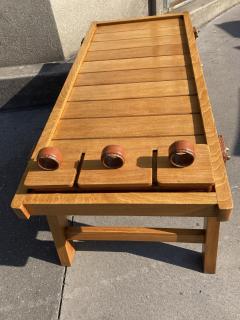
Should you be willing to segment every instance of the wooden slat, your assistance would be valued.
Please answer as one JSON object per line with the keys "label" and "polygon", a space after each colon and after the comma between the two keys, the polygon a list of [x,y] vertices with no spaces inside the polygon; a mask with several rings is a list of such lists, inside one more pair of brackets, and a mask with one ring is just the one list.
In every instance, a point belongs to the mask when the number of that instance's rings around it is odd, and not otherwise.
{"label": "wooden slat", "polygon": [[201,122],[201,118],[197,113],[192,115],[179,115],[159,116],[137,117],[123,117],[111,119],[112,118],[88,119],[79,119],[61,120],[59,124],[58,129],[55,134],[54,139],[63,139],[96,138],[123,137],[133,137],[162,136],[191,135],[203,134],[203,130]]}
{"label": "wooden slat", "polygon": [[133,39],[125,40],[98,42],[92,42],[89,48],[89,51],[97,51],[102,50],[102,51],[114,49],[135,48],[140,47],[144,47],[160,45],[175,44],[186,43],[186,39],[185,36],[181,35],[175,35],[171,36],[153,37],[149,38]]}
{"label": "wooden slat", "polygon": [[[67,161],[63,161],[59,169],[52,171],[44,171],[38,167],[36,162],[31,161],[24,183],[25,187],[30,188],[38,188],[42,189],[47,188],[45,189],[54,188],[72,188],[76,174],[77,162],[77,158],[76,161],[71,160]],[[78,159],[80,159],[80,154],[78,154]]]}
{"label": "wooden slat", "polygon": [[81,190],[106,190],[117,189],[128,190],[145,189],[152,186],[152,150],[151,148],[140,150],[142,149],[133,150],[130,148],[125,148],[126,156],[125,164],[120,169],[106,169],[101,162],[101,147],[97,151],[86,151],[78,180],[78,185]]}
{"label": "wooden slat", "polygon": [[106,85],[86,86],[74,87],[69,98],[69,101],[103,100],[124,99],[151,97],[180,96],[189,95],[193,95],[196,93],[195,84],[193,80],[177,80],[175,81],[146,82],[139,83],[119,84],[110,85]]}
{"label": "wooden slat", "polygon": [[177,96],[173,97],[148,98],[134,99],[112,100],[85,101],[75,102],[67,102],[65,109],[61,119],[88,118],[117,117],[128,116],[137,116],[160,115],[180,114],[199,113],[198,101],[196,96]]}
{"label": "wooden slat", "polygon": [[68,227],[66,230],[66,238],[69,240],[76,240],[80,241],[89,240],[112,241],[141,241],[164,242],[173,242],[196,243],[203,243],[205,236],[205,231],[200,229],[185,229],[163,228],[155,228],[133,227],[108,227],[83,226],[79,227]]}
{"label": "wooden slat", "polygon": [[178,18],[179,17],[165,19],[160,16],[158,19],[145,19],[145,21],[142,19],[138,21],[134,21],[128,20],[129,21],[123,23],[119,22],[115,23],[109,22],[104,24],[100,23],[98,23],[97,33],[116,32],[126,31],[139,30],[153,28],[163,28],[178,27],[183,25],[183,20]]}
{"label": "wooden slat", "polygon": [[185,34],[185,31],[183,27],[175,26],[171,26],[173,27],[160,28],[162,27],[149,28],[138,30],[130,30],[126,31],[101,33],[96,33],[93,39],[93,41],[108,41],[115,40],[113,41],[121,40],[152,37],[164,36],[168,36],[184,34]]}
{"label": "wooden slat", "polygon": [[211,167],[210,157],[209,153],[209,149],[207,145],[202,145],[198,144],[195,148],[196,156],[195,160],[193,164],[187,167],[183,168],[176,168],[171,165],[168,159],[168,155],[163,152],[161,148],[158,149],[157,172],[157,180],[160,188],[164,188],[176,190],[190,189],[194,190],[199,189],[204,190],[204,189],[208,190],[214,183]]}
{"label": "wooden slat", "polygon": [[188,49],[187,44],[168,44],[162,45],[146,47],[133,48],[129,48],[118,50],[114,50],[94,51],[88,52],[86,56],[85,61],[90,61],[111,60],[142,57],[166,56],[179,55],[188,54]]}
{"label": "wooden slat", "polygon": [[25,210],[32,215],[62,215],[86,215],[117,216],[115,215],[126,216],[130,215],[137,216],[171,216],[212,217],[217,216],[216,206],[217,202],[216,196],[214,192],[197,192],[193,193],[185,192],[157,193],[151,192],[142,192],[138,193],[134,192],[120,193],[92,193],[66,194],[28,194],[16,197],[12,207],[16,209],[20,208]]}
{"label": "wooden slat", "polygon": [[217,131],[216,129],[211,106],[204,78],[199,55],[197,50],[195,38],[193,32],[189,14],[185,13],[184,16],[184,22],[186,30],[192,62],[194,74],[196,80],[196,84],[203,121],[203,124],[205,129],[207,141],[210,150],[211,160],[212,167],[218,201],[219,207],[221,211],[222,219],[229,219],[233,206],[231,191],[228,180],[226,170],[222,156],[221,149],[219,142]]}
{"label": "wooden slat", "polygon": [[197,136],[186,136],[156,137],[134,138],[124,138],[92,139],[66,140],[52,140],[51,145],[59,148],[63,152],[65,160],[74,160],[78,158],[79,154],[79,150],[83,150],[83,152],[88,152],[86,151],[95,152],[102,150],[106,146],[112,144],[119,144],[125,148],[133,150],[140,149],[155,149],[160,148],[161,153],[167,154],[169,146],[174,142],[182,139],[191,141],[195,143],[205,143],[205,138],[202,134]]}
{"label": "wooden slat", "polygon": [[151,57],[141,58],[127,59],[111,60],[91,62],[85,62],[81,69],[81,74],[83,73],[107,71],[122,70],[145,69],[153,68],[174,67],[178,67],[187,65],[191,64],[188,56],[178,55],[176,56],[169,56]]}
{"label": "wooden slat", "polygon": [[144,69],[132,70],[128,70],[101,72],[91,73],[93,72],[87,73],[80,73],[76,79],[75,86],[87,85],[110,84],[116,84],[127,83],[136,82],[134,83],[141,82],[157,81],[172,80],[178,80],[193,79],[192,68],[183,66],[184,67],[172,67]]}

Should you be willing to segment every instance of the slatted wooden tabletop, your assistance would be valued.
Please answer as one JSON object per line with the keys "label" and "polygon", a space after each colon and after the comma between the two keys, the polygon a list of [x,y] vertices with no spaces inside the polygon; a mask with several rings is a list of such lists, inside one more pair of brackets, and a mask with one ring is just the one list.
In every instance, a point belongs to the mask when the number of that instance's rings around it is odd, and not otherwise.
{"label": "slatted wooden tabletop", "polygon": [[[209,101],[191,23],[187,14],[177,14],[151,18],[103,23],[94,23],[85,39],[59,98],[40,139],[34,151],[22,183],[25,191],[38,192],[59,192],[72,191],[78,193],[90,191],[152,191],[164,192],[203,191],[207,194],[211,190],[216,196],[219,207],[223,209],[231,208],[231,196]],[[182,169],[172,167],[167,158],[169,145],[175,141],[184,139],[196,143],[196,160],[192,166]],[[39,149],[47,146],[54,146],[60,149],[64,158],[62,166],[57,171],[45,172],[36,166],[36,157]],[[122,145],[126,151],[126,163],[121,169],[105,169],[100,160],[102,148],[110,144]],[[153,168],[153,152],[157,155],[156,167]]]}

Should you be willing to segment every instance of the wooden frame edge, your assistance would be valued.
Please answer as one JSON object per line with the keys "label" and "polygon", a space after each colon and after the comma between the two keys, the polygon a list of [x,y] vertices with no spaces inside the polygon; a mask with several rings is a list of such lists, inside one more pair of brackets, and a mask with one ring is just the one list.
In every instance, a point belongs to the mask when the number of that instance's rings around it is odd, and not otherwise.
{"label": "wooden frame edge", "polygon": [[[78,71],[81,66],[86,55],[91,42],[91,40],[95,33],[96,29],[96,24],[94,21],[91,25],[84,42],[81,47],[71,69],[57,100],[46,124],[38,141],[36,146],[33,149],[30,159],[34,159],[40,149],[44,146],[48,145],[56,129],[58,121],[63,113],[65,105],[71,91],[70,89],[73,85],[76,78],[78,74]],[[20,199],[16,196],[26,194],[27,189],[24,185],[24,181],[27,173],[29,164],[27,164],[26,168],[19,183],[16,193],[12,201],[11,207],[15,209],[15,203]],[[19,208],[17,208],[17,216],[19,211]],[[21,212],[25,211],[22,207]],[[25,217],[29,214],[24,213]]]}
{"label": "wooden frame edge", "polygon": [[14,211],[16,215],[20,218],[28,219],[30,218],[30,214],[28,210],[26,208],[23,203],[24,201],[24,195],[18,195],[16,194],[13,199],[11,203],[11,207]]}
{"label": "wooden frame edge", "polygon": [[64,110],[65,105],[68,99],[70,94],[79,70],[83,62],[86,55],[92,39],[94,35],[96,30],[96,26],[97,26],[95,22],[93,22],[90,27],[90,28],[80,49],[75,60],[62,89],[60,93],[53,109],[43,131],[33,152],[31,158],[35,158],[39,150],[43,147],[48,146],[49,142],[54,134],[59,120]]}
{"label": "wooden frame edge", "polygon": [[[190,53],[195,80],[201,113],[205,132],[208,145],[209,145],[211,159],[216,191],[220,213],[224,211],[229,218],[230,213],[233,208],[232,196],[223,159],[222,157],[220,145],[210,102],[205,81],[200,59],[197,48],[192,26],[190,19],[190,15],[188,12],[184,12],[183,14],[186,33],[188,40],[189,51]],[[223,176],[220,178],[224,181],[219,182],[216,173],[220,168],[223,172]],[[212,158],[216,156],[217,153],[221,156],[216,159],[221,163],[217,167],[213,165],[217,161]],[[210,133],[209,130],[206,130],[206,127],[211,127],[213,132]],[[226,196],[222,199],[223,194]],[[207,119],[207,112],[209,117]]]}
{"label": "wooden frame edge", "polygon": [[27,211],[30,215],[107,215],[120,215],[125,216],[129,215],[142,216],[195,216],[199,217],[210,216],[218,216],[217,201],[215,193],[164,193],[164,194],[144,192],[134,193],[127,193],[116,193],[64,194],[57,193],[55,194],[34,194],[16,195],[12,203],[13,208]]}
{"label": "wooden frame edge", "polygon": [[163,14],[155,16],[149,16],[145,17],[143,16],[131,18],[121,19],[112,20],[108,21],[95,21],[96,25],[99,26],[112,25],[124,23],[130,23],[146,21],[154,21],[160,19],[168,19],[172,17],[172,18],[181,17],[183,16],[183,13],[165,13],[167,14]]}

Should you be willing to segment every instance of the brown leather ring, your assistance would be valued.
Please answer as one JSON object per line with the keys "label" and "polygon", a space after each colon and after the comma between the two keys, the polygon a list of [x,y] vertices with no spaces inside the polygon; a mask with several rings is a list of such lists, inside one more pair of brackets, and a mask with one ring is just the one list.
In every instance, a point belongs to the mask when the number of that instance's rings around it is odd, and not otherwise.
{"label": "brown leather ring", "polygon": [[115,169],[119,168],[123,166],[125,162],[125,150],[119,145],[107,145],[102,151],[101,156],[101,160],[103,164],[106,168]]}
{"label": "brown leather ring", "polygon": [[169,148],[169,160],[173,166],[181,168],[186,167],[190,165],[194,162],[195,158],[195,148],[193,143],[189,141],[185,140],[178,140],[180,141],[175,141]]}
{"label": "brown leather ring", "polygon": [[58,169],[61,164],[62,160],[62,155],[59,149],[55,147],[45,147],[40,150],[37,157],[37,163],[38,165],[41,169],[51,171],[49,170],[54,170]]}

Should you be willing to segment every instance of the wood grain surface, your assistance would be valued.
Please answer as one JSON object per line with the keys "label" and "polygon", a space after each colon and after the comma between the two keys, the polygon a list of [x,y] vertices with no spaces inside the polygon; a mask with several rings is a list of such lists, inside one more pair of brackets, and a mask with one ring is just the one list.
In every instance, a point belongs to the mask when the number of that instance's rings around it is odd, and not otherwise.
{"label": "wood grain surface", "polygon": [[88,85],[111,84],[131,83],[144,82],[151,82],[169,80],[180,80],[193,79],[192,69],[189,67],[182,66],[178,67],[153,68],[141,70],[143,69],[138,69],[128,70],[127,75],[125,70],[119,70],[113,71],[81,73],[78,76],[75,83],[75,86]]}
{"label": "wood grain surface", "polygon": [[68,240],[75,240],[82,241],[86,240],[117,241],[136,241],[173,242],[196,243],[200,243],[204,242],[205,234],[204,230],[198,229],[185,229],[163,228],[125,227],[105,227],[83,226],[81,227],[68,227],[66,231],[66,236]]}
{"label": "wood grain surface", "polygon": [[131,190],[144,188],[145,189],[152,186],[152,148],[137,149],[133,150],[130,148],[124,148],[126,155],[125,164],[121,168],[115,169],[106,169],[101,162],[101,148],[95,151],[86,151],[78,180],[78,185],[80,189],[94,190],[110,190],[112,189]]}
{"label": "wood grain surface", "polygon": [[137,116],[166,115],[188,114],[191,113],[200,113],[197,96],[173,96],[171,97],[143,98],[106,100],[84,101],[72,101],[67,103],[61,119],[98,118],[112,117]]}
{"label": "wood grain surface", "polygon": [[142,38],[151,37],[168,36],[177,35],[175,36],[184,35],[185,31],[183,27],[175,26],[171,26],[173,27],[169,27],[161,28],[162,27],[153,28],[149,27],[144,29],[140,29],[124,31],[111,32],[101,33],[96,33],[93,39],[93,42],[104,41],[108,41],[115,40],[113,41],[131,39]]}
{"label": "wood grain surface", "polygon": [[115,117],[113,122],[113,118],[105,118],[73,119],[65,119],[60,121],[54,139],[75,139],[84,138],[82,139],[90,138],[94,139],[101,138],[108,138],[135,137],[164,136],[199,135],[203,134],[203,130],[200,114],[188,114],[186,115],[170,115],[152,116],[144,117],[146,116],[132,117]]}
{"label": "wood grain surface", "polygon": [[[121,70],[146,69],[153,68],[176,67],[188,65],[190,64],[190,60],[188,55],[171,55],[167,56],[148,57],[123,59],[114,60],[96,61],[84,62],[84,63],[80,71],[81,73],[88,72],[95,72],[108,71]],[[126,77],[128,77],[128,73],[126,71]],[[144,70],[141,71],[144,72]]]}
{"label": "wood grain surface", "polygon": [[189,52],[187,44],[185,42],[184,44],[180,43],[181,44],[174,44],[156,45],[147,47],[127,48],[119,50],[114,50],[94,51],[88,52],[86,56],[85,61],[91,61],[112,60],[134,58],[161,56],[167,56],[188,54]]}

